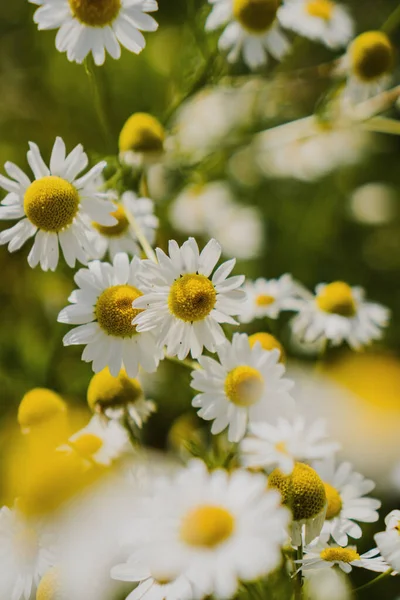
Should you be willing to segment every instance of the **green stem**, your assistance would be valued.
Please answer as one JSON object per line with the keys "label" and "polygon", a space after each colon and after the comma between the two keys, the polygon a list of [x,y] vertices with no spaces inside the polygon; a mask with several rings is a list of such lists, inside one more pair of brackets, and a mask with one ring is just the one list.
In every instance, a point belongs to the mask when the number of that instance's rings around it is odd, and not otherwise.
{"label": "green stem", "polygon": [[390,15],[381,27],[381,31],[386,32],[384,33],[389,34],[393,32],[400,24],[400,4],[398,4],[398,5]]}
{"label": "green stem", "polygon": [[84,64],[85,71],[89,79],[92,94],[97,114],[104,138],[107,149],[112,147],[112,139],[109,126],[102,94],[102,89],[98,79],[95,65],[92,57],[90,56],[85,59]]}
{"label": "green stem", "polygon": [[125,208],[126,216],[129,222],[133,229],[137,239],[145,254],[147,258],[157,264],[158,262],[157,257],[155,252],[149,243],[142,230],[136,220],[133,214]]}
{"label": "green stem", "polygon": [[[295,600],[302,600],[303,596],[303,591],[302,589],[303,585],[303,581],[301,567],[296,574],[295,589]],[[303,545],[302,543],[297,547],[296,558],[298,560],[302,560],[303,558]],[[295,563],[296,565],[299,563]]]}
{"label": "green stem", "polygon": [[390,568],[388,570],[383,573],[382,573],[369,582],[361,586],[354,589],[353,591],[356,592],[367,589],[373,586],[377,583],[390,576],[394,569]]}

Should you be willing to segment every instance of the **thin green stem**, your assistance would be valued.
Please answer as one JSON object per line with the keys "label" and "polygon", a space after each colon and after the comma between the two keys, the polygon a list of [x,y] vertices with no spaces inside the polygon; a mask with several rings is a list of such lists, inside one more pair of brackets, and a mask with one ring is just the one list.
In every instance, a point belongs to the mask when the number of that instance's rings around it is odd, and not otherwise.
{"label": "thin green stem", "polygon": [[144,234],[141,228],[137,222],[134,216],[130,211],[125,208],[125,213],[128,220],[133,229],[137,239],[145,254],[147,258],[151,260],[157,264],[158,262],[156,254],[154,250],[151,246]]}
{"label": "thin green stem", "polygon": [[373,579],[369,582],[361,586],[354,589],[353,591],[356,592],[367,589],[373,586],[389,576],[390,576],[394,569],[390,568],[388,570],[383,573],[382,573]]}
{"label": "thin green stem", "polygon": [[400,4],[398,4],[398,5],[383,24],[381,27],[381,31],[386,32],[384,33],[389,34],[393,32],[400,24]]}
{"label": "thin green stem", "polygon": [[112,137],[111,137],[109,125],[105,108],[105,102],[103,101],[102,88],[98,80],[96,69],[92,56],[90,56],[85,59],[84,64],[85,71],[89,79],[92,94],[97,114],[104,138],[107,149],[112,147]]}
{"label": "thin green stem", "polygon": [[[302,600],[303,596],[303,580],[301,568],[299,568],[297,574],[296,572],[295,589],[295,600]],[[298,560],[302,560],[303,558],[303,545],[302,543],[297,547],[296,558]],[[297,564],[299,563],[294,563]]]}

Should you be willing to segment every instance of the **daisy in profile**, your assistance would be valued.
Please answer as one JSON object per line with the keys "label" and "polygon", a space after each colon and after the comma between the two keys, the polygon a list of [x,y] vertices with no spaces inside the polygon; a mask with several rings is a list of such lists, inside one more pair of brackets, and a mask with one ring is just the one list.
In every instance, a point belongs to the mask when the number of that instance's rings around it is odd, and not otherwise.
{"label": "daisy in profile", "polygon": [[312,40],[321,42],[328,47],[333,49],[341,47],[345,47],[352,38],[354,34],[354,23],[346,7],[331,0],[286,0],[280,8],[278,12],[279,20],[284,27]]}
{"label": "daisy in profile", "polygon": [[295,282],[290,274],[284,274],[278,279],[269,279],[259,278],[254,281],[247,280],[243,288],[246,293],[246,302],[240,315],[241,322],[248,323],[257,318],[267,317],[273,319],[277,319],[282,311],[287,310],[295,310],[298,305],[297,300],[301,291],[300,285]]}
{"label": "daisy in profile", "polygon": [[318,420],[307,426],[303,417],[297,417],[292,422],[280,418],[275,426],[265,422],[253,423],[249,425],[249,435],[241,442],[241,458],[243,466],[255,468],[273,468],[277,467],[285,474],[289,474],[293,471],[296,460],[301,462],[321,458],[329,457],[341,447],[336,443],[329,440],[327,433],[325,420]]}
{"label": "daisy in profile", "polygon": [[283,378],[285,368],[279,361],[279,350],[274,350],[270,352],[263,350],[258,343],[251,349],[247,334],[235,333],[231,344],[228,340],[216,349],[219,361],[209,357],[199,357],[199,363],[202,368],[192,372],[191,387],[200,392],[191,402],[194,407],[199,408],[198,415],[205,420],[213,420],[211,432],[216,435],[228,427],[228,437],[230,442],[239,442],[245,434],[248,422],[257,419],[261,413],[271,421],[284,414],[292,414],[294,402],[288,391],[294,386],[290,380]]}
{"label": "daisy in profile", "polygon": [[328,504],[325,522],[322,533],[332,537],[336,544],[343,546],[348,545],[348,537],[355,539],[361,539],[362,531],[357,522],[370,523],[378,521],[379,515],[377,511],[382,503],[374,498],[364,497],[374,489],[375,483],[353,470],[351,464],[343,461],[336,469],[334,458],[332,457],[312,464],[324,483]]}
{"label": "daisy in profile", "polygon": [[166,138],[165,130],[161,122],[152,115],[148,113],[136,112],[129,117],[122,127],[119,137],[119,155],[121,162],[134,168],[145,167],[153,164],[159,162],[162,157],[164,150],[165,136]]}
{"label": "daisy in profile", "polygon": [[183,360],[190,352],[193,358],[199,358],[204,348],[212,352],[226,339],[220,323],[238,324],[231,316],[240,313],[245,292],[238,289],[244,281],[244,276],[229,276],[235,264],[235,258],[225,262],[211,275],[221,255],[221,246],[212,238],[200,253],[195,238],[189,238],[180,248],[175,240],[169,241],[169,257],[160,249],[156,248],[157,264],[149,260],[143,260],[140,279],[144,293],[134,301],[133,305],[137,315],[133,322],[138,332],[154,332],[160,346],[166,345],[168,354]]}
{"label": "daisy in profile", "polygon": [[49,168],[45,163],[36,144],[30,142],[27,158],[34,176],[33,182],[19,167],[9,161],[4,165],[8,178],[0,174],[0,185],[7,193],[0,206],[0,219],[19,220],[18,224],[0,233],[0,244],[8,244],[9,251],[13,252],[21,248],[28,239],[35,237],[33,245],[28,257],[28,263],[33,268],[40,264],[44,271],[56,269],[59,258],[59,243],[68,266],[74,267],[77,260],[85,265],[95,251],[90,238],[92,229],[88,223],[89,219],[108,227],[116,224],[116,220],[111,214],[114,208],[107,194],[96,191],[93,184],[106,166],[106,162],[100,162],[83,176],[77,177],[88,166],[88,158],[80,144],[67,156],[65,145],[62,139],[58,136],[53,147]]}
{"label": "daisy in profile", "polygon": [[400,572],[400,510],[393,510],[385,517],[386,531],[377,533],[374,537],[378,547],[382,555],[392,569],[397,572]]}
{"label": "daisy in profile", "polygon": [[82,269],[77,272],[74,279],[80,289],[73,291],[69,299],[72,304],[63,309],[58,316],[58,322],[76,325],[63,339],[64,345],[86,345],[81,358],[86,362],[91,362],[95,374],[108,367],[112,376],[117,377],[121,369],[125,369],[129,377],[136,378],[140,364],[146,372],[154,372],[157,368],[161,352],[157,347],[155,339],[151,332],[139,333],[132,323],[139,311],[131,306],[134,300],[143,295],[139,287],[138,273],[141,268],[140,261],[136,256],[131,262],[126,254],[121,253],[116,255],[112,265],[96,261],[90,262],[87,269]]}
{"label": "daisy in profile", "polygon": [[244,61],[252,70],[267,64],[269,53],[277,60],[281,60],[288,51],[290,46],[286,38],[282,33],[279,26],[277,15],[280,2],[276,0],[208,0],[214,6],[206,22],[206,31],[213,31],[225,25],[224,30],[219,40],[219,49],[224,52],[228,50],[228,61],[233,63],[237,61],[242,53]]}
{"label": "daisy in profile", "polygon": [[158,25],[154,18],[147,14],[158,10],[157,0],[95,0],[32,0],[28,1],[39,6],[34,15],[34,20],[40,30],[47,30],[58,29],[56,40],[56,47],[58,51],[67,53],[67,57],[69,61],[81,64],[88,55],[92,53],[95,64],[100,66],[105,62],[106,52],[115,59],[119,59],[121,55],[121,46],[138,55],[144,48],[146,43],[142,31],[157,31]]}
{"label": "daisy in profile", "polygon": [[378,304],[367,302],[364,298],[364,290],[359,287],[350,287],[346,282],[338,281],[328,284],[321,284],[316,287],[316,294],[299,304],[298,314],[292,321],[293,333],[307,343],[312,343],[318,340],[325,340],[336,346],[346,342],[352,349],[357,350],[373,341],[382,338],[383,329],[388,323],[390,313],[388,309]]}
{"label": "daisy in profile", "polygon": [[96,231],[94,243],[97,251],[95,258],[103,259],[106,254],[113,260],[118,252],[124,252],[133,256],[140,256],[141,250],[134,229],[129,221],[131,214],[135,221],[150,245],[153,245],[155,240],[155,233],[158,226],[158,220],[154,213],[154,204],[152,200],[148,198],[138,198],[135,193],[131,191],[123,192],[120,202],[115,202],[113,216],[117,222],[115,225],[107,226],[94,222],[93,226]]}

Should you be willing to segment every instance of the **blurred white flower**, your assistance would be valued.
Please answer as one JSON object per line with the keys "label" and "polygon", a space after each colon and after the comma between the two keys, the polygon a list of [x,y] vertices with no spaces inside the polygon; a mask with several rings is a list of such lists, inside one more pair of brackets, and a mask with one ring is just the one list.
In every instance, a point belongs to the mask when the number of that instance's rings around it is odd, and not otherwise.
{"label": "blurred white flower", "polygon": [[378,547],[382,555],[392,569],[398,573],[400,570],[400,510],[393,510],[385,517],[386,531],[377,533],[374,537]]}
{"label": "blurred white flower", "polygon": [[306,594],[307,600],[321,600],[322,597],[325,600],[352,600],[352,590],[347,578],[341,570],[329,569],[330,570],[325,569],[321,570],[310,571],[307,576],[306,589]]}
{"label": "blurred white flower", "polygon": [[259,278],[255,281],[247,280],[243,288],[246,294],[246,300],[239,318],[241,322],[248,323],[257,318],[268,317],[272,319],[277,319],[282,311],[287,310],[297,310],[299,297],[304,294],[303,288],[296,282],[295,282],[290,274],[284,274],[278,279],[271,279]]}
{"label": "blurred white flower", "polygon": [[363,224],[370,225],[382,225],[390,222],[397,215],[397,195],[394,188],[384,183],[376,182],[372,182],[361,186],[354,190],[350,199],[350,209],[352,217],[357,221]]}

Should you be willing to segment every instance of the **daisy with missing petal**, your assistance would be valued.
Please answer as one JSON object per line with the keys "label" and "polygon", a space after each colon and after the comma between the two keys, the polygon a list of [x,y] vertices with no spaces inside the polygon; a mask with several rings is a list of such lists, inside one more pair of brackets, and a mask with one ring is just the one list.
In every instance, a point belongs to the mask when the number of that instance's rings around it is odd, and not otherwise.
{"label": "daisy with missing petal", "polygon": [[316,287],[316,295],[300,303],[297,315],[292,322],[293,333],[307,343],[311,343],[320,340],[327,340],[335,347],[346,341],[352,349],[358,350],[363,346],[382,337],[382,329],[387,325],[389,317],[389,310],[381,305],[365,301],[363,288],[357,287],[351,287],[345,282],[338,281],[328,284],[321,284]]}
{"label": "daisy with missing petal", "polygon": [[140,333],[132,322],[139,310],[132,307],[133,301],[143,295],[139,287],[138,273],[141,268],[140,260],[136,257],[130,263],[127,254],[120,253],[116,255],[112,265],[96,261],[89,263],[88,268],[79,270],[74,278],[79,288],[72,293],[69,299],[71,305],[63,309],[58,316],[58,322],[80,326],[71,330],[63,339],[64,345],[86,345],[81,358],[86,362],[92,362],[92,370],[96,373],[108,367],[112,376],[117,377],[121,369],[125,368],[128,375],[133,378],[137,376],[139,365],[147,372],[154,372],[158,365],[161,353],[151,332]]}
{"label": "daisy with missing petal", "polygon": [[242,464],[247,467],[266,468],[273,468],[277,467],[285,474],[290,474],[293,470],[295,461],[303,462],[315,459],[329,457],[341,447],[337,443],[329,441],[326,430],[326,422],[321,419],[307,426],[303,417],[298,417],[291,422],[280,418],[275,426],[265,422],[253,423],[249,426],[249,435],[241,442],[241,450]]}
{"label": "daisy with missing petal", "polygon": [[133,322],[139,332],[154,331],[160,346],[166,345],[168,354],[183,360],[190,352],[193,358],[199,358],[204,347],[212,353],[226,339],[220,323],[238,324],[231,316],[239,314],[245,296],[243,291],[238,289],[244,281],[244,276],[229,276],[235,264],[235,258],[225,262],[211,275],[221,255],[221,246],[212,238],[200,254],[195,238],[189,238],[180,248],[174,240],[169,241],[169,257],[160,249],[156,248],[157,264],[149,260],[142,261],[143,267],[139,276],[144,294],[133,303],[134,308],[138,313]]}
{"label": "daisy with missing petal", "polygon": [[298,305],[296,300],[301,292],[301,287],[293,279],[290,274],[284,274],[278,279],[269,279],[259,278],[254,281],[246,281],[243,289],[246,293],[246,302],[240,315],[241,322],[248,323],[257,318],[269,317],[267,318],[277,319],[283,310],[295,310]]}
{"label": "daisy with missing petal", "polygon": [[216,435],[228,427],[228,437],[231,442],[239,442],[245,434],[248,422],[257,419],[261,413],[272,421],[283,414],[292,414],[294,402],[288,391],[294,386],[291,381],[282,377],[286,369],[279,361],[279,350],[274,350],[270,352],[263,350],[258,343],[251,349],[247,335],[235,333],[231,344],[227,341],[216,349],[219,361],[208,357],[200,357],[199,362],[202,368],[192,372],[191,387],[200,392],[191,402],[194,407],[199,408],[198,415],[205,420],[213,420],[211,432]]}
{"label": "daisy with missing petal", "polygon": [[307,576],[308,572],[317,569],[326,568],[330,568],[336,565],[346,573],[350,573],[353,567],[359,567],[376,572],[385,572],[388,568],[388,566],[380,555],[377,548],[371,550],[361,555],[357,551],[356,546],[349,546],[345,548],[327,543],[326,538],[322,537],[305,547],[305,555],[303,559],[294,561],[300,566],[303,573]]}
{"label": "daisy with missing petal", "polygon": [[322,532],[327,535],[332,537],[337,544],[345,547],[348,543],[348,537],[360,539],[362,535],[361,527],[356,522],[372,523],[380,519],[377,511],[381,505],[381,501],[364,496],[374,489],[376,483],[365,478],[359,473],[353,471],[351,464],[347,462],[343,462],[335,469],[335,459],[331,458],[324,461],[313,463],[314,467],[324,483],[328,504],[325,523]]}
{"label": "daisy with missing petal", "polygon": [[278,23],[277,14],[280,2],[276,0],[208,0],[214,6],[206,22],[206,30],[212,31],[226,25],[224,30],[219,40],[219,47],[222,52],[228,51],[228,61],[233,63],[239,59],[240,54],[243,54],[244,61],[251,69],[255,69],[266,64],[268,59],[268,53],[272,55],[276,60],[280,60],[289,51],[289,43],[281,31]]}
{"label": "daisy with missing petal", "polygon": [[286,0],[279,10],[278,15],[281,23],[284,27],[292,30],[309,39],[321,42],[330,48],[345,47],[352,38],[354,34],[354,23],[346,7],[331,0]]}
{"label": "daisy with missing petal", "polygon": [[39,30],[47,30],[58,29],[56,40],[56,47],[58,51],[67,53],[68,61],[80,63],[91,53],[97,66],[104,63],[107,51],[114,59],[119,59],[121,55],[121,46],[138,55],[144,48],[146,43],[142,31],[154,31],[159,27],[154,18],[147,14],[158,10],[157,0],[90,0],[28,0],[32,3],[40,5],[33,16]]}
{"label": "daisy with missing petal", "polygon": [[392,569],[397,572],[400,572],[400,510],[393,510],[385,517],[386,531],[378,533],[374,537],[378,547],[382,555]]}
{"label": "daisy with missing petal", "polygon": [[7,162],[5,168],[9,178],[0,175],[0,187],[8,192],[0,207],[0,219],[14,220],[20,219],[16,225],[0,233],[0,244],[9,244],[8,248],[10,252],[20,249],[27,240],[35,236],[34,242],[28,257],[28,263],[33,268],[40,264],[43,270],[56,270],[59,258],[59,243],[68,266],[74,267],[77,260],[86,265],[88,258],[93,256],[94,248],[90,241],[91,229],[88,224],[88,218],[107,226],[113,226],[117,220],[112,216],[113,204],[108,199],[108,195],[94,190],[93,184],[106,165],[105,161],[100,163],[78,179],[78,175],[88,166],[88,158],[80,144],[67,156],[65,145],[62,139],[58,137],[53,147],[49,168],[45,163],[36,144],[30,142],[27,158],[35,178],[33,182],[22,170],[13,163]]}

